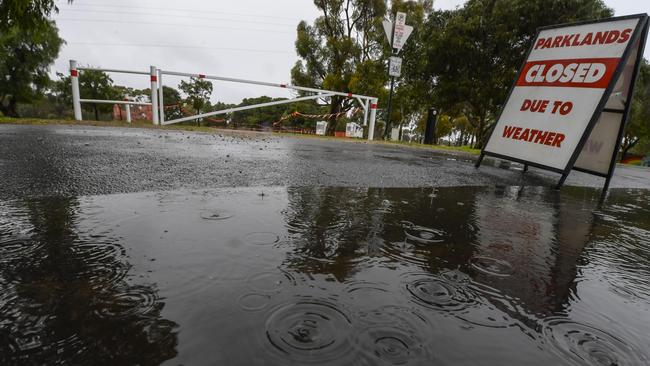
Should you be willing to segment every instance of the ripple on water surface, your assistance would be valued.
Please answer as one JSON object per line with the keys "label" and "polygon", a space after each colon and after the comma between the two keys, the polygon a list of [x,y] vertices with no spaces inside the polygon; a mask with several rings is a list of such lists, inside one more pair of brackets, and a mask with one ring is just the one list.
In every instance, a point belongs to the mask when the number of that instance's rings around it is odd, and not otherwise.
{"label": "ripple on water surface", "polygon": [[233,217],[235,215],[234,214],[226,210],[212,209],[210,210],[205,210],[201,211],[200,216],[202,219],[216,221],[226,220]]}
{"label": "ripple on water surface", "polygon": [[286,357],[303,364],[314,363],[336,360],[343,360],[352,350],[350,339],[352,328],[350,317],[340,306],[327,300],[309,299],[302,299],[291,303],[285,304],[277,308],[271,313],[266,322],[266,332],[267,340],[274,350],[279,352]]}
{"label": "ripple on water surface", "polygon": [[426,331],[434,326],[428,322],[424,316],[416,311],[409,308],[393,305],[385,305],[369,311],[362,312],[358,315],[357,320],[355,343],[367,359],[369,365],[383,364],[392,365],[414,365],[433,361],[432,355],[427,348],[426,343],[428,336]]}
{"label": "ripple on water surface", "polygon": [[563,359],[568,360],[573,364],[580,365],[584,364],[593,365],[615,365],[619,366],[636,365],[647,365],[650,359],[643,357],[641,352],[626,340],[590,325],[577,322],[562,317],[552,317],[544,320],[543,329],[544,343],[551,347],[551,351]]}
{"label": "ripple on water surface", "polygon": [[485,273],[489,275],[501,277],[507,277],[513,274],[514,270],[512,266],[507,261],[499,259],[483,256],[476,256],[470,259],[470,265],[475,269],[481,272]]}

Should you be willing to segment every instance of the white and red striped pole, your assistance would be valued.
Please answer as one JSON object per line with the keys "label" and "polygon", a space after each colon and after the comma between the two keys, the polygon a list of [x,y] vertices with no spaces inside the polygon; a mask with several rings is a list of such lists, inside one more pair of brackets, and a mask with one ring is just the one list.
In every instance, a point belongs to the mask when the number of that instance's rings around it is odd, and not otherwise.
{"label": "white and red striped pole", "polygon": [[130,103],[130,97],[126,96],[124,100],[127,102],[127,104],[125,104],[126,118],[127,123],[131,124],[132,120],[131,119],[131,113],[130,104],[128,104],[129,101]]}
{"label": "white and red striped pole", "polygon": [[372,98],[374,99],[370,99],[370,118],[368,130],[368,140],[371,141],[374,139],[374,133],[375,125],[377,110],[378,99],[376,98]]}
{"label": "white and red striped pole", "polygon": [[82,120],[81,104],[80,99],[80,92],[78,76],[79,76],[77,68],[77,62],[74,60],[70,60],[70,73],[72,92],[73,107],[75,120],[80,121]]}
{"label": "white and red striped pole", "polygon": [[159,125],[159,121],[158,98],[158,88],[157,70],[155,66],[150,66],[151,93],[151,99],[152,123],[155,125]]}
{"label": "white and red striped pole", "polygon": [[165,121],[164,101],[163,86],[163,82],[162,73],[160,69],[157,70],[158,76],[158,88],[159,96],[158,100],[159,106],[159,119],[160,125],[163,125]]}

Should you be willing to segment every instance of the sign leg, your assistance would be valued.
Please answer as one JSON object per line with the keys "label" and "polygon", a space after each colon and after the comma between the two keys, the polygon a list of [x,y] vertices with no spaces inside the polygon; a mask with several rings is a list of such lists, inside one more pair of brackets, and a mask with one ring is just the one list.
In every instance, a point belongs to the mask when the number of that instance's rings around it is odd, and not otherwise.
{"label": "sign leg", "polygon": [[529,167],[529,166],[528,164],[524,164],[524,167],[522,172],[525,173],[528,171]]}
{"label": "sign leg", "polygon": [[475,164],[475,168],[477,168],[477,170],[480,166],[484,157],[484,154],[480,154],[480,155]]}
{"label": "sign leg", "polygon": [[558,190],[562,187],[565,182],[567,177],[568,177],[568,174],[563,174],[561,178],[556,186],[556,190]]}

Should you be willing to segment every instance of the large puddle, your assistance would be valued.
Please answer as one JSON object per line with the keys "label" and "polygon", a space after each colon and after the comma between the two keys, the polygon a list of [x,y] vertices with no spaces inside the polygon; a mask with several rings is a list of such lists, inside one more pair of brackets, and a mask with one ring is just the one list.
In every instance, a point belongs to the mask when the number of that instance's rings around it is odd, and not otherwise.
{"label": "large puddle", "polygon": [[69,364],[304,365],[308,364],[365,365],[476,365],[645,365],[650,359],[650,191],[613,190],[602,208],[598,206],[599,190],[568,188],[561,191],[532,187],[489,188],[397,189],[303,188],[268,188],[137,194],[0,202],[0,364]]}

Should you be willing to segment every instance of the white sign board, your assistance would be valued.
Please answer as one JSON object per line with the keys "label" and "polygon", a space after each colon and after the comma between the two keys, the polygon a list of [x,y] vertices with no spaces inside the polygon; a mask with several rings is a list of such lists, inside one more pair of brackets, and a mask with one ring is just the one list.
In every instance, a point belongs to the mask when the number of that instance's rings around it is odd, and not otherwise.
{"label": "white sign board", "polygon": [[398,57],[390,57],[389,72],[389,76],[394,77],[400,77],[401,75],[402,59]]}
{"label": "white sign board", "polygon": [[413,27],[409,26],[405,24],[406,20],[406,13],[401,12],[397,12],[396,16],[395,27],[393,35],[393,42],[392,47],[398,50],[401,50],[413,31]]}
{"label": "white sign board", "polygon": [[[595,116],[600,115],[603,99],[609,96],[608,89],[620,74],[621,64],[631,60],[633,69],[636,57],[623,59],[638,26],[645,25],[646,16],[616,18],[606,21],[542,29],[538,34],[523,67],[484,150],[484,154],[513,159],[557,171],[567,172],[577,149],[587,138],[586,132],[593,126]],[[609,114],[602,114],[600,127],[594,128],[594,133],[606,135],[608,140],[612,139],[616,142],[623,109],[619,109],[618,123],[611,122],[612,118]],[[598,171],[602,171],[603,163],[594,163]],[[586,167],[591,165],[583,160],[579,165]],[[609,169],[612,149],[606,163]],[[583,150],[590,146],[585,144]]]}
{"label": "white sign board", "polygon": [[323,135],[323,137],[326,133],[328,123],[325,121],[318,121],[316,124],[316,135]]}

